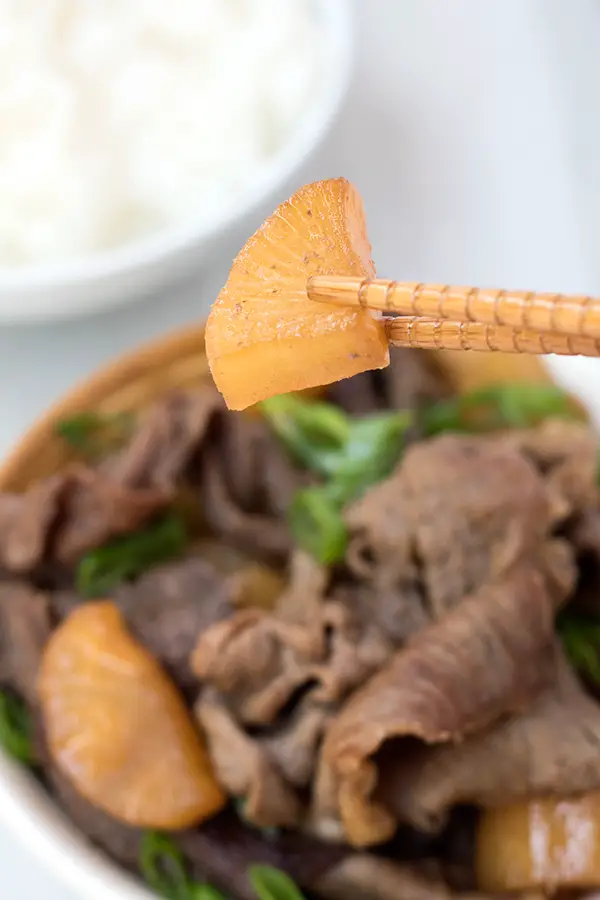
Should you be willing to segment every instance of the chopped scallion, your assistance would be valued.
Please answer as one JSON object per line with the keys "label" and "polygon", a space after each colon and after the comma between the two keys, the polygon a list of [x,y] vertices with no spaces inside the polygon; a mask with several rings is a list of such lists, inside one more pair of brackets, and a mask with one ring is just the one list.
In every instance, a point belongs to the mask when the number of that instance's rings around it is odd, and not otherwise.
{"label": "chopped scallion", "polygon": [[300,464],[325,480],[324,484],[304,489],[296,493],[289,510],[290,527],[297,543],[323,564],[332,564],[342,558],[346,549],[348,536],[343,519],[343,508],[362,494],[366,489],[389,475],[398,461],[404,448],[404,437],[413,420],[411,412],[387,412],[354,419],[332,404],[319,401],[306,401],[294,395],[280,395],[261,403],[263,414],[292,457]]}
{"label": "chopped scallion", "polygon": [[347,439],[349,430],[349,420],[343,411],[332,404],[321,402],[308,402],[291,393],[270,398],[261,403],[261,411],[275,433],[290,455],[299,465],[323,475],[329,473],[337,455]]}
{"label": "chopped scallion", "polygon": [[333,564],[344,556],[348,539],[347,531],[343,520],[341,504],[329,496],[327,485],[306,488],[296,493],[289,508],[288,517],[291,531],[296,543],[323,565]]}
{"label": "chopped scallion", "polygon": [[248,877],[258,900],[305,900],[304,896],[291,878],[281,869],[265,865],[252,865],[248,871]]}
{"label": "chopped scallion", "polygon": [[463,432],[484,432],[508,428],[525,428],[537,425],[549,418],[577,418],[578,414],[572,400],[562,389],[555,385],[528,383],[516,383],[485,387],[457,397],[431,404],[421,411],[421,420],[424,433],[429,437],[446,431]]}
{"label": "chopped scallion", "polygon": [[127,536],[116,539],[84,555],[77,568],[76,583],[79,593],[87,597],[97,597],[106,596],[122,582],[135,578],[157,563],[165,562],[178,556],[184,551],[188,540],[186,529],[182,519],[172,513],[143,530]]}
{"label": "chopped scallion", "polygon": [[24,702],[13,694],[5,691],[0,691],[0,744],[9,755],[20,762],[30,765],[34,762],[34,756],[32,744],[30,717]]}
{"label": "chopped scallion", "polygon": [[158,832],[148,831],[143,836],[140,848],[140,866],[141,872],[146,882],[153,891],[168,900],[189,900],[189,881],[186,871],[183,855],[174,842],[166,836]]}
{"label": "chopped scallion", "polygon": [[122,413],[106,414],[91,412],[81,412],[58,422],[55,428],[57,435],[63,439],[72,449],[87,456],[94,457],[100,456],[118,448],[125,442],[130,435],[135,421],[132,413]]}
{"label": "chopped scallion", "polygon": [[565,653],[575,670],[595,684],[600,686],[600,620],[563,612],[557,618],[557,630],[562,642]]}

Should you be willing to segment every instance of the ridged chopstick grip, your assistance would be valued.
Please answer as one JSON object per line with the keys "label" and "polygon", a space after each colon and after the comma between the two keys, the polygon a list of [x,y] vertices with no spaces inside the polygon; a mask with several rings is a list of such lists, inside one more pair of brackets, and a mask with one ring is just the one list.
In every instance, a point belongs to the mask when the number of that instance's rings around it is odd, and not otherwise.
{"label": "ridged chopstick grip", "polygon": [[340,276],[315,276],[308,281],[308,294],[313,299],[338,305],[362,306],[370,309],[407,316],[474,322],[596,338],[600,338],[600,300],[587,296],[485,289],[446,285],[390,281],[381,279],[365,280],[356,277]]}
{"label": "ridged chopstick grip", "polygon": [[488,352],[492,351],[538,355],[551,354],[593,357],[600,357],[600,340],[587,337],[579,337],[552,332],[542,333],[527,329],[517,329],[506,326],[488,325],[481,323],[426,320],[418,317],[386,319],[385,325],[389,342],[396,346],[424,349],[465,350]]}

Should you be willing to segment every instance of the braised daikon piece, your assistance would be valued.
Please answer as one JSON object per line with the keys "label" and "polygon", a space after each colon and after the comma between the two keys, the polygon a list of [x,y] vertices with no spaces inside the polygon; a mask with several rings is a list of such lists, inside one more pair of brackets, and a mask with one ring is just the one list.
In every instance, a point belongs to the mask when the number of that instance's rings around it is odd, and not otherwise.
{"label": "braised daikon piece", "polygon": [[206,328],[206,351],[213,378],[230,409],[243,409],[270,396],[328,384],[367,370],[383,368],[389,364],[388,342],[380,318],[366,310],[315,303],[307,297],[307,279],[312,275],[342,274],[373,278],[374,272],[362,203],[357,191],[343,178],[308,184],[280,206],[246,244],[234,262],[227,282],[211,309]]}
{"label": "braised daikon piece", "polygon": [[478,828],[476,855],[477,880],[480,889],[491,892],[518,891],[541,889],[553,893],[562,889],[600,888],[600,793],[590,793],[580,797],[568,798],[553,797],[536,799],[513,805],[487,810],[483,815]]}
{"label": "braised daikon piece", "polygon": [[215,779],[207,753],[179,693],[153,656],[127,632],[119,609],[110,601],[101,601],[77,607],[53,633],[43,655],[38,687],[45,731],[53,761],[83,797],[118,820],[134,826],[166,830],[184,828],[201,822],[219,812],[226,800]]}

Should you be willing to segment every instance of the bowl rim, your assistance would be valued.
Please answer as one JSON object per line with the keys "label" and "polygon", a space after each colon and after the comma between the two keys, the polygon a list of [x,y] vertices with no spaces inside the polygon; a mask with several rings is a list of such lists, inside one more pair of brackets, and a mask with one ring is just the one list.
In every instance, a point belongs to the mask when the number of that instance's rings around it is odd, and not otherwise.
{"label": "bowl rim", "polygon": [[[204,244],[224,233],[237,222],[252,214],[266,197],[284,184],[325,136],[341,106],[350,81],[354,39],[354,21],[348,0],[311,0],[327,50],[325,72],[311,101],[276,153],[256,170],[237,200],[225,202],[212,221],[202,222],[198,216],[168,225],[154,233],[133,240],[117,247],[66,260],[0,270],[0,302],[16,293],[22,294],[82,287],[116,277],[126,277],[147,266],[160,264],[191,247]],[[19,315],[17,302],[10,310],[14,319],[29,318],[26,313]]]}
{"label": "bowl rim", "polygon": [[0,752],[0,822],[28,852],[32,860],[40,865],[42,872],[51,872],[58,884],[73,891],[76,896],[86,900],[106,900],[107,896],[117,900],[156,900],[156,895],[139,880],[88,841],[32,776]]}
{"label": "bowl rim", "polygon": [[[59,882],[87,900],[106,900],[107,895],[119,900],[148,900],[156,896],[128,872],[92,845],[68,818],[53,799],[28,771],[11,759],[0,748],[0,822],[45,870],[50,870]],[[135,346],[113,358],[78,382],[62,395],[39,416],[17,441],[0,466],[0,491],[8,489],[19,471],[53,433],[56,420],[79,410],[88,408],[101,398],[161,363],[166,364],[182,353],[204,353],[204,321],[200,321]]]}

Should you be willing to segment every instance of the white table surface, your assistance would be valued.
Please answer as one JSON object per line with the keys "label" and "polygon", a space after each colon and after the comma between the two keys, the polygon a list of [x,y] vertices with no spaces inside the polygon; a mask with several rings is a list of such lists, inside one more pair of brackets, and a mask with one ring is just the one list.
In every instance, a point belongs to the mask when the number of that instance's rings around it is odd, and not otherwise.
{"label": "white table surface", "polygon": [[[593,0],[452,0],[357,0],[359,44],[356,76],[349,100],[334,133],[311,167],[310,178],[342,174],[355,181],[364,196],[376,262],[381,276],[547,290],[600,292],[597,215],[600,204],[600,165],[598,161],[597,86],[600,82],[596,50],[600,33],[600,9]],[[114,355],[145,338],[201,316],[224,281],[230,260],[216,260],[212,271],[186,288],[104,315],[56,325],[0,328],[0,452],[4,452],[44,407],[77,380]],[[0,894],[12,900],[76,900],[48,876],[4,828],[0,832]],[[590,399],[599,392],[600,363],[573,360],[560,371]]]}

